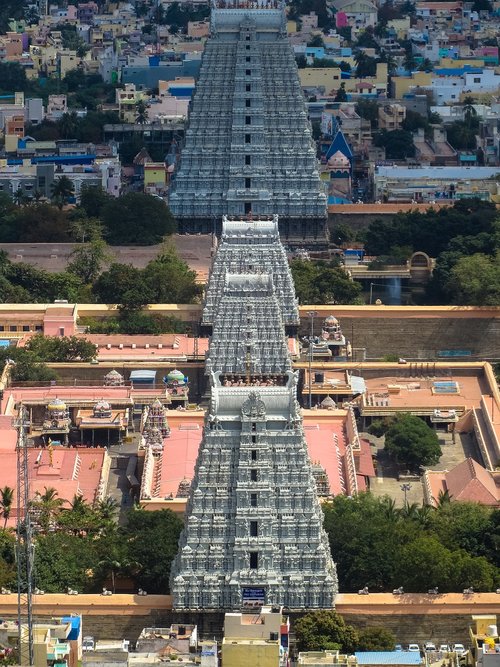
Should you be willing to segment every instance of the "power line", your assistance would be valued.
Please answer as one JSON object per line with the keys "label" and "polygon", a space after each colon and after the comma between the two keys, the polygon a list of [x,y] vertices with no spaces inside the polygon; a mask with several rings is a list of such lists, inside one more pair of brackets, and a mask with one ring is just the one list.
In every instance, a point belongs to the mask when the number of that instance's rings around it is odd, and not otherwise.
{"label": "power line", "polygon": [[16,537],[17,581],[18,605],[18,641],[19,665],[34,665],[33,642],[33,623],[32,602],[33,580],[33,563],[34,557],[30,511],[29,471],[28,466],[28,430],[30,425],[28,411],[22,403],[19,408],[17,417],[14,421],[14,425],[18,432],[17,443],[17,514]]}

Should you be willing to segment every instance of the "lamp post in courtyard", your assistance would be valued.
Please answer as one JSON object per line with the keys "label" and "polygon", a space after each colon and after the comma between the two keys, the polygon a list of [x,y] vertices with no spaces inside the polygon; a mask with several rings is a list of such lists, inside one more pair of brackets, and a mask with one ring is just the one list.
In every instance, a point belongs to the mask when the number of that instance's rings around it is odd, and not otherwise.
{"label": "lamp post in courtyard", "polygon": [[318,313],[316,311],[312,310],[307,312],[307,314],[310,319],[310,323],[309,348],[309,370],[308,393],[308,406],[310,410],[312,407],[312,367],[313,353],[314,331],[314,319]]}
{"label": "lamp post in courtyard", "polygon": [[407,493],[411,490],[412,487],[410,483],[405,483],[400,486],[401,489],[404,493],[404,504],[406,508],[408,505],[407,497]]}

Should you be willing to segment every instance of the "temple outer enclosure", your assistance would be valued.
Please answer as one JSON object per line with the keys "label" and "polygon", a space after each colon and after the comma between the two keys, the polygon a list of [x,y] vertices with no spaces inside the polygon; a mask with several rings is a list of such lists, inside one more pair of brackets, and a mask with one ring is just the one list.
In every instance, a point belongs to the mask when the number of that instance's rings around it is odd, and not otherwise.
{"label": "temple outer enclosure", "polygon": [[[267,265],[268,244],[275,247],[275,257],[280,255],[280,244],[276,229],[277,221],[260,220],[251,222],[225,220],[222,240],[215,259],[203,318],[213,326],[206,366],[210,381],[210,402],[187,509],[187,523],[179,542],[179,551],[172,567],[171,588],[176,610],[218,610],[255,609],[263,604],[282,605],[290,610],[332,607],[337,591],[336,571],[330,552],[304,436],[302,419],[296,393],[298,376],[292,369],[285,330],[285,321],[295,321],[297,314],[295,296],[285,255],[280,269]],[[230,263],[222,279],[220,262],[236,239],[256,254],[253,272],[239,264],[237,273],[231,273]],[[212,281],[217,285],[219,298],[211,298]],[[281,290],[275,289],[274,274],[281,277]],[[264,273],[264,267],[272,268],[272,272]]]}
{"label": "temple outer enclosure", "polygon": [[281,238],[290,243],[326,244],[326,195],[319,176],[316,154],[293,51],[287,38],[284,5],[280,0],[257,0],[239,5],[228,0],[212,0],[211,36],[206,43],[180,160],[171,185],[169,205],[178,222],[179,231],[186,233],[219,233],[223,214],[240,218],[279,214]]}

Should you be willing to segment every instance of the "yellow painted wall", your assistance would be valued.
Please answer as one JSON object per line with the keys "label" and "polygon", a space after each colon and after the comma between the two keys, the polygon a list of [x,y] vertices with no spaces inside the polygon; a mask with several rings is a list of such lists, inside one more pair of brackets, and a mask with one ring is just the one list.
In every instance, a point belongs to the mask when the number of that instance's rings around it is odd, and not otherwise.
{"label": "yellow painted wall", "polygon": [[420,72],[414,72],[412,77],[393,77],[392,81],[394,88],[394,99],[401,99],[403,95],[409,92],[410,88],[419,87],[430,87],[432,83],[432,73]]}
{"label": "yellow painted wall", "polygon": [[238,642],[238,640],[229,640],[229,643],[224,642],[222,646],[222,664],[226,667],[278,667],[279,663],[279,647],[277,642],[269,643],[264,643],[260,642],[252,644],[247,641],[243,643]]}
{"label": "yellow painted wall", "polygon": [[146,168],[144,171],[144,186],[153,185],[158,185],[166,184],[166,171],[164,167],[163,168],[159,167],[159,168],[152,169]]}
{"label": "yellow painted wall", "polygon": [[333,88],[337,89],[340,85],[341,77],[341,68],[333,67],[331,68],[315,68],[299,69],[299,75],[302,87],[315,87],[324,86],[327,93]]}
{"label": "yellow painted wall", "polygon": [[485,61],[483,59],[467,58],[456,59],[448,58],[441,58],[439,63],[439,67],[448,68],[458,68],[463,67],[466,65],[470,65],[476,67],[481,67],[485,65]]}

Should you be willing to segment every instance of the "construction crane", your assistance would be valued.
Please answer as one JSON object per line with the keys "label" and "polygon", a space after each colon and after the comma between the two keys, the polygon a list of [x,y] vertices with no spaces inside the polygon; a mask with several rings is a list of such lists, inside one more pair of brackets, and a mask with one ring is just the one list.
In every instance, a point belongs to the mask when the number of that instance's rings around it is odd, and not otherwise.
{"label": "construction crane", "polygon": [[34,556],[30,510],[29,470],[28,465],[28,433],[30,425],[28,411],[24,405],[20,404],[17,417],[14,421],[14,425],[18,432],[17,443],[17,507],[16,544],[18,608],[18,641],[19,665],[34,665],[33,638],[33,620],[32,599],[34,570],[33,566]]}

